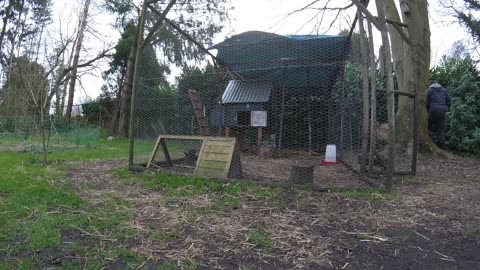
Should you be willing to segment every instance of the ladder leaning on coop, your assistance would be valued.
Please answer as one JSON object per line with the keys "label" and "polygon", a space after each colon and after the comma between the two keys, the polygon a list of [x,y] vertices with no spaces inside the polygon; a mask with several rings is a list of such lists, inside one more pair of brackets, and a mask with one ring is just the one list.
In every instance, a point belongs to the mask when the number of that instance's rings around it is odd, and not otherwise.
{"label": "ladder leaning on coop", "polygon": [[198,93],[196,90],[190,89],[188,92],[192,105],[198,124],[202,133],[202,135],[207,136],[209,135],[209,127],[207,119],[206,119],[203,111],[203,107]]}

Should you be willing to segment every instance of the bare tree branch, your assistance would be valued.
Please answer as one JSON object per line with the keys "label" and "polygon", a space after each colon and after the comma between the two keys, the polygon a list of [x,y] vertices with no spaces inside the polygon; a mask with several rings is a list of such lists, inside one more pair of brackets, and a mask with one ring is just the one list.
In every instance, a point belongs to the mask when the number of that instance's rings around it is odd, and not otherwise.
{"label": "bare tree branch", "polygon": [[374,26],[378,29],[380,29],[380,25],[376,17],[371,14],[370,12],[363,3],[362,4],[360,0],[351,0],[357,7],[357,8],[361,10],[364,15],[365,15],[367,20],[371,21]]}

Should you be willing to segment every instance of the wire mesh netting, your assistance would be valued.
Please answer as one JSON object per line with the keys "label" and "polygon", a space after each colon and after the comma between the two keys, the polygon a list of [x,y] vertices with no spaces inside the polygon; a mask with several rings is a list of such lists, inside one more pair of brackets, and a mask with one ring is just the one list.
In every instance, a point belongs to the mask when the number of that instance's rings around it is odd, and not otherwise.
{"label": "wire mesh netting", "polygon": [[65,150],[80,147],[93,147],[97,146],[101,130],[98,125],[90,124],[85,121],[77,120],[66,121],[64,117],[59,117],[51,115],[46,117],[42,122],[40,117],[30,116],[6,116],[0,117],[0,149],[5,150],[40,153],[43,151],[43,136],[45,137],[45,141],[48,151]]}
{"label": "wire mesh netting", "polygon": [[[388,161],[387,149],[389,128],[387,108],[388,98],[385,74],[385,63],[379,56],[378,47],[368,46],[368,35],[359,31],[359,24],[355,23],[350,31],[345,31],[338,35],[281,35],[257,31],[252,31],[235,35],[209,48],[208,54],[214,54],[213,60],[185,66],[172,85],[162,79],[158,64],[161,60],[154,44],[145,44],[139,55],[136,80],[133,129],[135,149],[133,156],[135,164],[147,164],[166,171],[182,173],[197,173],[207,170],[214,175],[229,176],[229,171],[241,172],[233,175],[239,178],[285,182],[302,182],[309,178],[317,185],[358,187],[364,185],[358,180],[360,175],[384,176]],[[396,151],[395,171],[410,172],[412,167],[412,147],[406,147],[411,151]],[[395,109],[414,110],[413,98],[396,95]],[[397,137],[397,143],[412,144],[414,134],[410,131],[405,137]],[[335,145],[335,157],[325,155],[329,145]],[[189,35],[184,35],[184,43],[194,46]],[[407,119],[409,130],[413,130],[413,119]],[[153,158],[152,151],[155,146],[157,150]],[[162,140],[156,140],[160,135],[164,136]],[[233,142],[224,138],[236,138]]]}

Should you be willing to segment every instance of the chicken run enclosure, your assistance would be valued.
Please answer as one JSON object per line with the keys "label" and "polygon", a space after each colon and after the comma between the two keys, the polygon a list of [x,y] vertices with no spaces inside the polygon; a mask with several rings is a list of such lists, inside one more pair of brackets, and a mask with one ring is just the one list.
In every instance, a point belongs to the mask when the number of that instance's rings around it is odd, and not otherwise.
{"label": "chicken run enclosure", "polygon": [[[312,178],[313,184],[320,187],[363,187],[368,182],[380,183],[396,174],[415,174],[417,146],[417,120],[412,118],[409,124],[413,127],[409,138],[394,138],[395,115],[400,99],[405,99],[413,111],[417,110],[417,100],[414,92],[394,90],[388,87],[388,68],[386,53],[372,36],[374,31],[381,32],[358,15],[348,29],[337,35],[282,35],[258,31],[251,31],[237,34],[211,46],[201,44],[185,29],[166,18],[164,13],[150,4],[143,10],[157,15],[157,20],[146,24],[140,30],[142,39],[138,40],[130,117],[130,166],[142,166],[173,173],[288,183],[295,181],[293,171],[298,167],[307,174],[302,177]],[[160,70],[155,66],[163,56],[155,50],[157,45],[150,41],[156,27],[169,27],[190,46],[195,46],[204,58],[194,67],[184,68],[173,87],[165,85],[159,77]],[[338,165],[322,165],[327,145],[335,144]],[[408,140],[411,145],[408,151],[393,151],[393,145],[399,140]],[[153,154],[143,149],[152,149]]]}

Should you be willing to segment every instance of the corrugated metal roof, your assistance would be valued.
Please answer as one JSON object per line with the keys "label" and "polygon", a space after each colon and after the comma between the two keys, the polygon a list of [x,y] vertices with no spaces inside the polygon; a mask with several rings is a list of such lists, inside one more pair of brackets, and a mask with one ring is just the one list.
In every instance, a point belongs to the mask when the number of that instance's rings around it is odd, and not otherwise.
{"label": "corrugated metal roof", "polygon": [[273,86],[271,82],[249,82],[237,80],[230,80],[223,94],[222,99],[222,104],[248,103],[260,103],[269,102],[271,90]]}

